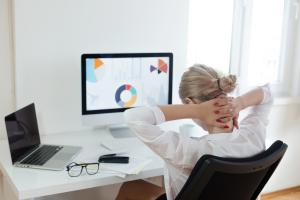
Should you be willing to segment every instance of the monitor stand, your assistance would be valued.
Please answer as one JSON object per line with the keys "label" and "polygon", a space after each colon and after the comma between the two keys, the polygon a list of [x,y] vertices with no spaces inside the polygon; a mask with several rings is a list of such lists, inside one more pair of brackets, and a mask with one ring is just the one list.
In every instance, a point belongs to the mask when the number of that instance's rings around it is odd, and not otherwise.
{"label": "monitor stand", "polygon": [[113,126],[109,126],[108,128],[111,134],[114,138],[125,138],[136,137],[135,135],[129,127],[125,125],[115,125]]}

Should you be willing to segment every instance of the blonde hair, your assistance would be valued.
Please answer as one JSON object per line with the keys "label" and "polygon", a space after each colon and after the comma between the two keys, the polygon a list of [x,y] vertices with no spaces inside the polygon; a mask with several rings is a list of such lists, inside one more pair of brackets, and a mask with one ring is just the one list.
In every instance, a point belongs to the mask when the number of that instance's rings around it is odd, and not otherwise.
{"label": "blonde hair", "polygon": [[214,98],[221,94],[226,94],[231,92],[235,89],[236,85],[236,76],[234,75],[223,76],[211,67],[206,66],[202,64],[195,64],[186,71],[182,76],[179,88],[179,95],[183,103],[186,103],[186,98],[196,99],[202,101],[206,101]]}

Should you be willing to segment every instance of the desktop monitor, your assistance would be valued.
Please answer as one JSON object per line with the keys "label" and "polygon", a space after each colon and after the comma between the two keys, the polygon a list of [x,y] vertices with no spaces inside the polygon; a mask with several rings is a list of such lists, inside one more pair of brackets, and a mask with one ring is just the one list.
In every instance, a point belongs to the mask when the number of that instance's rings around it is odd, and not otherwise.
{"label": "desktop monitor", "polygon": [[94,126],[116,125],[125,124],[122,112],[129,108],[143,106],[164,105],[172,103],[172,75],[173,57],[172,53],[119,53],[117,54],[83,54],[81,57],[82,79],[82,118],[84,125]]}

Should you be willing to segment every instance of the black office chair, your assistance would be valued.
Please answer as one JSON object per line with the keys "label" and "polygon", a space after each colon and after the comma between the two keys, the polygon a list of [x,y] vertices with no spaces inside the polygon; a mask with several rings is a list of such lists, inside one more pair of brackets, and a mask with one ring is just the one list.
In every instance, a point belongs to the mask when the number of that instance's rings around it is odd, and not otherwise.
{"label": "black office chair", "polygon": [[[176,200],[255,200],[271,176],[278,165],[287,149],[287,145],[281,141],[276,141],[265,151],[252,157],[244,158],[225,158],[209,155],[202,156],[196,164],[187,181],[178,195],[177,195]],[[162,195],[156,200],[162,200],[166,199],[166,195]]]}

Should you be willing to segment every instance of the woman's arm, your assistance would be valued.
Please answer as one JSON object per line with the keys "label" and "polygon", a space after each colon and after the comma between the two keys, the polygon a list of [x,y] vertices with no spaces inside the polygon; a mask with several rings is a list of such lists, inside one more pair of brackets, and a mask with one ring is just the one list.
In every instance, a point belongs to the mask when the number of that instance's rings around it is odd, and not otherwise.
{"label": "woman's arm", "polygon": [[254,89],[234,99],[233,102],[235,104],[236,112],[238,112],[248,107],[256,105],[259,105],[262,101],[264,97],[264,92],[262,88],[260,87],[255,89]]}
{"label": "woman's arm", "polygon": [[252,106],[248,113],[245,117],[240,123],[240,127],[239,131],[240,135],[244,137],[248,143],[251,143],[253,148],[260,151],[265,148],[266,128],[269,122],[268,118],[270,113],[273,101],[273,97],[269,85],[264,85],[249,92],[235,99],[234,101],[238,107],[237,110],[241,110],[246,108]]}
{"label": "woman's arm", "polygon": [[[139,138],[166,161],[173,164],[175,166],[182,168],[192,168],[198,159],[199,153],[196,157],[193,152],[210,153],[211,146],[204,140],[199,141],[192,139],[184,134],[181,134],[171,130],[169,131],[165,131],[158,126],[156,126],[168,120],[173,120],[187,118],[201,118],[205,120],[210,119],[214,123],[217,118],[224,115],[228,115],[229,114],[224,114],[228,108],[221,103],[228,101],[226,100],[221,102],[218,100],[212,100],[201,104],[179,105],[175,105],[156,107],[158,106],[150,107],[138,107],[127,110],[123,113],[129,127],[135,132],[138,138]],[[220,112],[219,114],[214,113],[216,110]],[[220,102],[221,106],[217,107]]]}
{"label": "woman's arm", "polygon": [[164,131],[157,125],[167,121],[188,118],[197,118],[211,124],[217,124],[224,128],[224,124],[215,121],[220,117],[232,115],[232,108],[229,108],[229,104],[230,98],[219,98],[199,104],[171,105],[168,106],[140,107],[129,109],[123,113],[128,125],[136,134],[140,139],[165,160],[178,167],[185,168],[192,168],[198,159],[191,151],[191,149],[196,149],[200,152],[209,152],[210,147],[208,147],[206,142],[193,140],[183,134],[179,134],[174,131]]}
{"label": "woman's arm", "polygon": [[[138,107],[126,110],[124,114],[125,119],[128,125],[137,135],[140,139],[151,146],[152,146],[152,149],[159,148],[153,146],[160,146],[167,145],[167,143],[161,144],[153,141],[155,140],[163,135],[166,135],[166,133],[157,126],[155,126],[167,121],[188,118],[197,118],[202,120],[209,124],[214,124],[217,126],[224,127],[224,124],[216,121],[220,117],[232,115],[232,108],[229,108],[229,104],[230,98],[218,98],[199,104],[195,104],[175,105],[156,107],[158,106],[150,107]],[[167,137],[171,137],[171,134],[167,134]],[[172,136],[174,140],[176,140],[176,136]]]}

